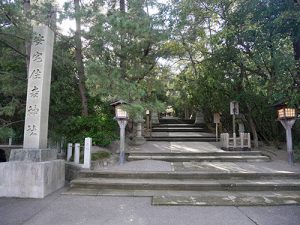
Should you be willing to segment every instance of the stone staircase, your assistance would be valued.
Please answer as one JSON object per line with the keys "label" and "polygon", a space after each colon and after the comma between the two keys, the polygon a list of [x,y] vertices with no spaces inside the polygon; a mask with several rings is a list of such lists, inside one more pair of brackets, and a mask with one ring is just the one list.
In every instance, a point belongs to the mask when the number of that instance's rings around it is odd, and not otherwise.
{"label": "stone staircase", "polygon": [[[192,199],[197,199],[201,202],[205,202],[205,205],[255,205],[300,204],[300,173],[288,172],[275,173],[273,172],[264,173],[250,172],[247,173],[241,172],[228,173],[224,172],[208,173],[198,172],[146,172],[124,171],[81,171],[80,177],[71,182],[71,189],[65,194],[78,195],[103,195],[126,196],[148,196],[153,197],[153,204],[158,205],[160,204],[165,205],[189,205],[191,204],[200,205]],[[227,199],[229,195],[232,199]],[[239,201],[232,201],[239,199]]]}
{"label": "stone staircase", "polygon": [[179,142],[213,142],[217,140],[214,134],[210,133],[210,131],[206,128],[205,124],[194,125],[192,120],[187,120],[183,121],[178,119],[161,119],[160,124],[153,127],[152,130],[151,135],[146,137],[146,141],[156,141]]}
{"label": "stone staircase", "polygon": [[151,152],[131,151],[127,156],[128,161],[143,160],[158,160],[170,162],[257,162],[270,161],[269,157],[264,155],[259,151],[236,151],[228,152],[224,151],[216,152]]}
{"label": "stone staircase", "polygon": [[186,172],[128,172],[124,171],[120,172],[90,171],[85,171],[80,173],[80,178],[72,181],[70,186],[73,188],[82,188],[95,189],[99,191],[104,190],[147,190],[196,191],[279,191],[300,191],[300,173],[229,173],[214,173]]}
{"label": "stone staircase", "polygon": [[[204,141],[215,141],[215,137],[205,133],[205,127],[196,127],[192,124],[187,124],[176,120],[172,121],[168,120],[153,128],[153,134],[157,133],[157,137],[147,138],[151,141],[168,141],[167,146],[174,144],[173,141],[180,141],[180,145],[175,142],[176,149],[170,147],[163,150],[158,149],[153,150],[154,146],[163,146],[163,142],[148,142],[146,149],[132,150],[127,153],[127,165],[133,165],[128,171],[121,166],[116,169],[98,171],[84,170],[80,172],[78,178],[71,181],[69,190],[63,194],[74,195],[87,195],[96,196],[100,195],[119,196],[142,196],[152,197],[152,205],[210,205],[239,206],[300,204],[300,172],[294,172],[287,170],[266,169],[256,168],[263,163],[268,164],[271,159],[258,151],[223,151]],[[169,165],[170,171],[159,171],[162,169],[156,167],[158,162]],[[194,151],[189,151],[179,148],[184,145],[188,149],[194,146]],[[188,136],[198,132],[201,136]],[[183,133],[183,136],[176,136],[176,133]],[[241,164],[249,165],[242,169]],[[193,142],[189,143],[185,141],[196,141],[200,143]],[[135,167],[136,163],[143,167]],[[150,172],[148,165],[152,165]],[[169,136],[164,136],[165,131]]]}

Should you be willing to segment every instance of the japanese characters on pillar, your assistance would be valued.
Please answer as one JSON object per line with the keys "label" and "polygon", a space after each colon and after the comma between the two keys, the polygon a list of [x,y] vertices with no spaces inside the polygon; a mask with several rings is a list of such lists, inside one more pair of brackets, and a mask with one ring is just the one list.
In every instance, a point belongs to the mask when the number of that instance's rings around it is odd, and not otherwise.
{"label": "japanese characters on pillar", "polygon": [[26,111],[24,133],[24,148],[31,149],[43,149],[47,148],[48,124],[49,103],[52,61],[53,50],[54,34],[52,30],[46,26],[41,25],[33,28],[33,34],[31,48],[30,64],[28,76],[28,83],[27,94]]}

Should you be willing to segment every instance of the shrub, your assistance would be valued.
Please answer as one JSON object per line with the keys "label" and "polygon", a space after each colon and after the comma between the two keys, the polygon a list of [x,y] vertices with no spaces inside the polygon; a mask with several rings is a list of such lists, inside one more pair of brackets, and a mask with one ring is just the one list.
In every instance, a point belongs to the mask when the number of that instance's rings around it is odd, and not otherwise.
{"label": "shrub", "polygon": [[92,138],[94,145],[105,146],[109,145],[113,140],[117,139],[118,135],[118,128],[117,124],[113,119],[105,115],[97,116],[93,116],[83,117],[81,116],[75,117],[69,120],[66,127],[66,132],[67,141],[73,143],[77,142],[83,144],[84,138],[88,137]]}

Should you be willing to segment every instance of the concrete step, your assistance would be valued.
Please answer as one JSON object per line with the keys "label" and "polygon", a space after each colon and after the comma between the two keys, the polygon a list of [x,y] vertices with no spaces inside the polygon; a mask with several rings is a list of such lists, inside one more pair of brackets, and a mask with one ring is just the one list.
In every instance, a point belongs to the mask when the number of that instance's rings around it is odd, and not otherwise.
{"label": "concrete step", "polygon": [[127,153],[127,154],[131,156],[190,156],[188,157],[193,156],[243,156],[247,155],[252,156],[261,156],[263,152],[259,151],[220,151],[212,152],[210,151],[204,152],[160,152],[154,151],[156,152],[144,151],[131,151]]}
{"label": "concrete step", "polygon": [[144,138],[148,141],[157,141],[174,142],[215,142],[216,140],[216,138],[212,136],[213,137],[206,137],[188,136],[161,136],[159,137],[146,137]]}
{"label": "concrete step", "polygon": [[135,155],[129,155],[127,159],[129,160],[127,161],[144,160],[158,160],[170,162],[201,162],[205,161],[210,162],[253,162],[270,161],[270,158],[266,156],[251,156],[247,155],[231,156],[182,156],[178,155],[174,156],[152,155],[139,155],[141,156]]}
{"label": "concrete step", "polygon": [[71,187],[74,188],[103,189],[111,189],[134,190],[160,190],[195,191],[300,191],[300,180],[290,179],[269,179],[265,180],[261,179],[257,180],[216,180],[210,179],[194,180],[186,179],[182,180],[174,179],[131,179],[109,178],[79,178],[71,181]]}
{"label": "concrete step", "polygon": [[184,172],[152,171],[96,171],[86,170],[80,172],[80,178],[111,178],[134,179],[197,179],[195,180],[204,179],[249,179],[247,180],[256,179],[267,179],[265,180],[272,179],[300,179],[300,173],[292,172],[269,172],[265,173],[261,172],[227,172]]}

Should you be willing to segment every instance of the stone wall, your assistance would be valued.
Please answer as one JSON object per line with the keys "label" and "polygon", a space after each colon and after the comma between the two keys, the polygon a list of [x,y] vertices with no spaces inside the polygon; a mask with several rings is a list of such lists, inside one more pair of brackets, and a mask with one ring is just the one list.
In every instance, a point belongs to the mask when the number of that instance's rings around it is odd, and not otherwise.
{"label": "stone wall", "polygon": [[67,162],[65,164],[65,180],[69,182],[74,179],[78,177],[79,175],[79,173],[82,168],[79,166],[73,163]]}

